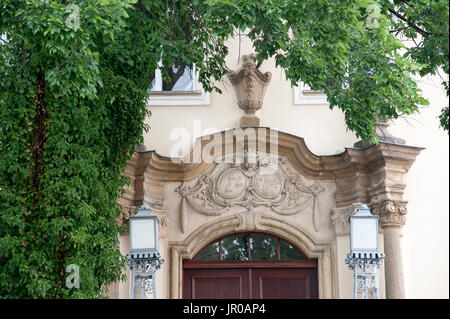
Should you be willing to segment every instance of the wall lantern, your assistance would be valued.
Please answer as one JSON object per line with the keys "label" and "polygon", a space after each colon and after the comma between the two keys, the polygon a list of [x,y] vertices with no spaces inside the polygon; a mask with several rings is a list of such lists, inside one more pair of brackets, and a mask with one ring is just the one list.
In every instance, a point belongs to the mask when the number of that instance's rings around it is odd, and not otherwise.
{"label": "wall lantern", "polygon": [[361,293],[364,299],[368,299],[370,294],[379,300],[378,271],[384,259],[384,254],[379,252],[378,243],[378,224],[379,216],[372,215],[367,205],[361,205],[358,209],[356,214],[349,216],[350,232],[350,252],[347,256],[346,262],[351,270],[354,270],[354,297],[356,300]]}
{"label": "wall lantern", "polygon": [[153,298],[156,299],[156,283],[155,279],[156,271],[163,264],[164,260],[160,258],[160,254],[158,250],[158,229],[159,221],[158,217],[152,214],[148,206],[143,205],[139,209],[137,214],[129,218],[130,232],[130,252],[127,256],[129,266],[132,271],[132,298],[135,299],[137,293],[141,298],[146,299],[148,295],[153,295]]}

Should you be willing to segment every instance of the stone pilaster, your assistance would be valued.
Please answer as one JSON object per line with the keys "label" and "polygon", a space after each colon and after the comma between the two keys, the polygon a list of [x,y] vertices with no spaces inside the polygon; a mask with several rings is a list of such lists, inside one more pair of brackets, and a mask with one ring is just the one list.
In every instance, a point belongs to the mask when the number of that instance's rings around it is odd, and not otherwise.
{"label": "stone pilaster", "polygon": [[380,225],[383,230],[384,239],[385,265],[386,299],[401,299],[405,298],[405,293],[403,277],[402,254],[401,250],[400,237],[401,227],[405,224],[407,209],[406,207],[407,201],[399,201],[385,200],[372,204],[371,207],[372,213],[380,216]]}
{"label": "stone pilaster", "polygon": [[[346,168],[336,172],[336,178],[337,190],[335,194],[336,206],[332,216],[332,221],[335,225],[337,235],[348,235],[348,209],[354,203],[368,203],[371,208],[372,213],[380,216],[380,226],[383,232],[385,263],[386,298],[404,298],[403,270],[401,257],[400,236],[401,227],[405,224],[407,210],[406,206],[407,202],[402,199],[406,185],[404,178],[409,169],[423,148],[391,143],[382,142],[377,145],[371,145],[361,149],[349,149],[341,156],[350,164]],[[332,159],[326,160],[331,163]]]}

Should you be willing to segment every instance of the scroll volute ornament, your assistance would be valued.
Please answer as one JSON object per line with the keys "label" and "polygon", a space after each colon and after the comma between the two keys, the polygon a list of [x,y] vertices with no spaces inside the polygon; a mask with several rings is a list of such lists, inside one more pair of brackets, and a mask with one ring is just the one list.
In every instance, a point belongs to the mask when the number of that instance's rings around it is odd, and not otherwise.
{"label": "scroll volute ornament", "polygon": [[238,99],[238,106],[245,111],[245,115],[240,120],[240,127],[251,126],[260,126],[260,119],[254,113],[262,107],[264,95],[272,76],[270,72],[262,73],[256,66],[255,60],[256,56],[254,53],[249,55],[244,55],[242,67],[238,72],[229,72],[228,77],[234,88]]}

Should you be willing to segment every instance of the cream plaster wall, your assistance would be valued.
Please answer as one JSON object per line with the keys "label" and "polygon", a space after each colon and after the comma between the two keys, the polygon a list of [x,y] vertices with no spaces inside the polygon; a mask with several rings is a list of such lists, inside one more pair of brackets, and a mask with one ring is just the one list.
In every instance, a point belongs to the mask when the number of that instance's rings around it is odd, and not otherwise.
{"label": "cream plaster wall", "polygon": [[[448,102],[439,81],[439,77],[419,79],[419,84],[432,105],[422,109],[420,114],[396,121],[390,130],[394,135],[405,139],[408,145],[427,147],[419,156],[407,175],[405,199],[409,201],[407,223],[403,230],[404,235],[402,240],[404,275],[407,298],[449,298],[448,278],[449,270],[449,222],[448,218],[449,210],[449,143],[448,135],[438,128],[439,122],[437,116],[442,106]],[[273,59],[262,64],[261,71],[272,71],[272,79],[266,91],[263,108],[257,114],[261,119],[261,126],[266,126],[305,138],[306,143],[312,152],[318,155],[334,154],[342,151],[346,147],[351,147],[357,139],[352,132],[348,132],[345,125],[343,113],[337,109],[331,110],[325,105],[293,105],[293,90],[285,78],[282,70],[275,67]],[[185,131],[192,137],[237,126],[243,111],[237,107],[234,90],[226,79],[219,87],[223,89],[223,94],[211,93],[211,105],[195,106],[149,106],[153,116],[147,121],[152,130],[144,136],[146,149],[154,149],[161,155],[171,156],[171,148],[181,140],[177,135],[171,137],[171,133]],[[238,40],[233,40],[230,44],[231,53],[227,60],[227,64],[230,69],[236,70],[240,68]],[[336,270],[340,275],[340,280],[351,279],[351,273],[342,265],[345,255],[339,261]],[[242,37],[240,48],[241,55],[253,52],[249,41]],[[336,244],[340,251],[347,245],[347,237],[338,237]],[[201,131],[194,132],[194,120],[201,124]],[[164,264],[158,277],[167,276]],[[343,288],[343,296],[350,297],[348,288]],[[180,144],[190,144],[190,140],[183,140]],[[161,291],[160,296],[167,296],[167,291]]]}
{"label": "cream plaster wall", "polygon": [[419,85],[430,102],[430,106],[422,109],[420,114],[410,117],[405,120],[397,120],[396,124],[390,131],[395,135],[406,139],[407,144],[425,147],[408,173],[405,181],[407,185],[404,197],[409,201],[408,206],[407,222],[403,229],[402,245],[406,295],[407,298],[449,298],[449,136],[438,127],[439,123],[437,117],[442,107],[448,104],[448,100],[442,88],[438,77],[431,78],[427,77],[419,80]]}

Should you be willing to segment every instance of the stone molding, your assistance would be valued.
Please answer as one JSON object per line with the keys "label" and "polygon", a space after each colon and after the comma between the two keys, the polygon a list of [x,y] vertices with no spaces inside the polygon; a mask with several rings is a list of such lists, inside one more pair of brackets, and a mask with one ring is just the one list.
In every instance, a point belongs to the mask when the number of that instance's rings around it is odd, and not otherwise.
{"label": "stone molding", "polygon": [[336,202],[338,207],[350,205],[357,202],[368,203],[384,199],[392,199],[401,200],[406,186],[403,179],[417,156],[424,149],[422,148],[400,145],[388,144],[382,142],[377,145],[373,145],[367,148],[359,150],[355,149],[347,149],[348,159],[353,165],[353,173],[339,176],[336,179],[339,190],[336,195]]}

